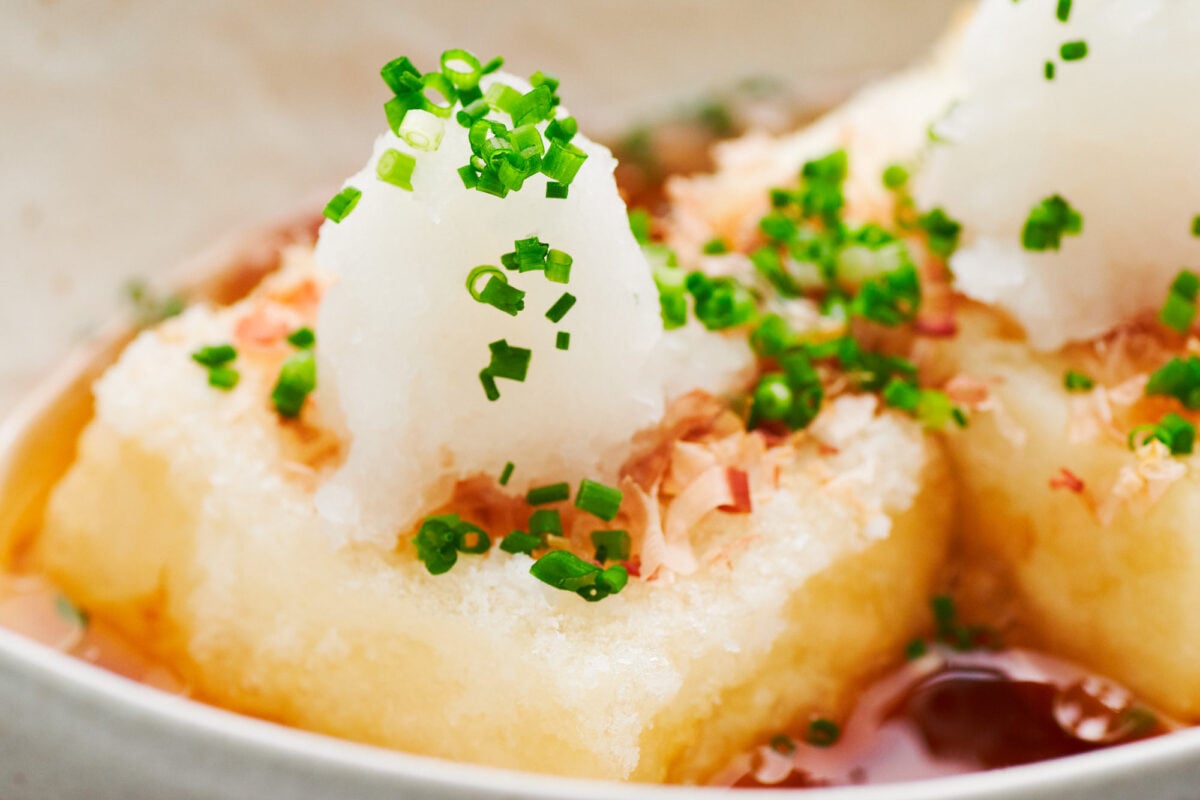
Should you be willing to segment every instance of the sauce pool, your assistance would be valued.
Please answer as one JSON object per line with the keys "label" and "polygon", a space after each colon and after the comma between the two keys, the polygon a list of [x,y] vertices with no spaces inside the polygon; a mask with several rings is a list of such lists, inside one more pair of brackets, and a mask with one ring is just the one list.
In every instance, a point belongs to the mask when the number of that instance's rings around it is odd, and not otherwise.
{"label": "sauce pool", "polygon": [[1095,676],[1066,661],[1028,650],[960,652],[939,648],[878,681],[862,697],[837,742],[825,748],[805,743],[803,736],[778,738],[738,758],[720,778],[721,783],[744,788],[796,788],[910,781],[1021,765],[1088,752],[1165,733],[1172,727],[1117,684]]}

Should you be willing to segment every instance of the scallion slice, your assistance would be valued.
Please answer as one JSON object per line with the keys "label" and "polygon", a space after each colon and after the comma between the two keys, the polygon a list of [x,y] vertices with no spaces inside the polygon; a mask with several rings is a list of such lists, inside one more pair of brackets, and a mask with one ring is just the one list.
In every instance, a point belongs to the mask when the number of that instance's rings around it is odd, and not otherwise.
{"label": "scallion slice", "polygon": [[461,49],[451,49],[442,53],[440,60],[442,73],[458,91],[469,90],[477,86],[482,75],[482,66],[478,58],[468,51]]}
{"label": "scallion slice", "polygon": [[431,113],[422,109],[414,109],[407,114],[400,126],[398,134],[400,138],[414,148],[423,151],[436,151],[440,146],[444,133],[444,124],[443,120]]}
{"label": "scallion slice", "polygon": [[569,349],[571,336],[569,332],[565,331],[558,331],[556,335],[556,350],[565,351]]}
{"label": "scallion slice", "polygon": [[631,551],[631,541],[629,533],[625,530],[599,530],[591,532],[590,537],[595,549],[595,560],[601,563],[609,561],[625,561],[629,559]]}
{"label": "scallion slice", "polygon": [[623,491],[589,479],[582,479],[576,495],[575,506],[580,509],[607,522],[613,520],[619,511],[623,497]]}
{"label": "scallion slice", "polygon": [[526,495],[526,501],[528,505],[542,505],[567,500],[570,495],[570,487],[568,483],[562,482],[531,488]]}
{"label": "scallion slice", "polygon": [[416,163],[415,158],[403,152],[393,149],[388,149],[380,156],[376,169],[377,176],[380,180],[408,191],[414,191],[411,181]]}
{"label": "scallion slice", "polygon": [[316,388],[317,382],[315,357],[311,350],[303,350],[289,357],[283,364],[278,378],[271,394],[271,400],[278,414],[283,418],[290,419],[299,416],[308,395]]}
{"label": "scallion slice", "polygon": [[574,305],[577,301],[576,297],[568,292],[565,292],[551,307],[545,314],[546,318],[555,323],[560,322]]}
{"label": "scallion slice", "polygon": [[353,186],[347,186],[330,200],[325,207],[323,213],[325,217],[336,224],[340,224],[355,208],[361,197],[361,191]]}

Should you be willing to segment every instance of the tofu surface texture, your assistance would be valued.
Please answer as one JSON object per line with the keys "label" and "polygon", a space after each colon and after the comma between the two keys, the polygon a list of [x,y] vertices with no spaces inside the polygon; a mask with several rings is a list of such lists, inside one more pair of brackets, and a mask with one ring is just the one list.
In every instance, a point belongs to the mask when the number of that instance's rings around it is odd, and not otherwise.
{"label": "tofu surface texture", "polygon": [[266,398],[288,346],[239,351],[240,384],[230,392],[213,389],[189,354],[200,346],[233,340],[239,321],[253,313],[287,317],[289,308],[270,299],[307,275],[301,262],[240,304],[221,310],[199,307],[140,335],[96,387],[96,415],[80,441],[77,461],[53,496],[34,556],[74,600],[166,658],[189,680],[198,697],[257,716],[346,738],[451,759],[566,775],[646,781],[701,782],[722,767],[732,755],[816,714],[839,717],[865,682],[898,660],[905,643],[927,620],[926,604],[947,546],[952,496],[938,444],[906,417],[876,409],[873,398],[848,397],[832,402],[810,434],[801,437],[774,493],[747,515],[712,511],[690,532],[702,564],[694,574],[653,582],[633,578],[623,592],[592,604],[531,577],[531,558],[492,550],[486,556],[462,556],[452,572],[434,577],[415,556],[409,532],[398,532],[394,550],[350,541],[320,517],[313,504],[314,490],[337,458],[311,458],[323,436],[318,407],[300,424],[281,424]]}
{"label": "tofu surface texture", "polygon": [[[994,408],[973,413],[969,427],[951,437],[949,450],[959,487],[960,525],[971,569],[1000,576],[1015,589],[1022,624],[1038,638],[1040,645],[1127,685],[1146,700],[1184,720],[1200,720],[1200,544],[1200,481],[1195,456],[1175,457],[1155,448],[1135,454],[1128,448],[1122,410],[1129,398],[1142,396],[1140,382],[1128,383],[1128,366],[1106,376],[1105,341],[1047,354],[1037,352],[994,314],[975,307],[960,315],[960,333],[940,348],[938,370],[967,376],[987,386]],[[1070,368],[1095,377],[1099,389],[1073,394],[1064,388],[1064,375]],[[1079,483],[1063,480],[1065,468]],[[1156,420],[1169,403],[1149,414]],[[1157,367],[1166,357],[1150,359]]]}

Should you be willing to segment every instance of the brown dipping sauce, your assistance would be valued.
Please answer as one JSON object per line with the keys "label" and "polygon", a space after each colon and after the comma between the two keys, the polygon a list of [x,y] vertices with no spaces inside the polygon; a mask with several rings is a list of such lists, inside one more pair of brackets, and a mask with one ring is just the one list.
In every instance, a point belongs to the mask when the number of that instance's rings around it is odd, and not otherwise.
{"label": "brown dipping sauce", "polygon": [[744,788],[799,788],[907,781],[1014,766],[1083,753],[1165,733],[1170,727],[1118,685],[1094,676],[1065,661],[1028,650],[960,653],[940,648],[890,674],[866,692],[847,724],[840,740],[825,749],[808,744],[799,735],[782,747],[778,740],[738,759],[721,782]]}

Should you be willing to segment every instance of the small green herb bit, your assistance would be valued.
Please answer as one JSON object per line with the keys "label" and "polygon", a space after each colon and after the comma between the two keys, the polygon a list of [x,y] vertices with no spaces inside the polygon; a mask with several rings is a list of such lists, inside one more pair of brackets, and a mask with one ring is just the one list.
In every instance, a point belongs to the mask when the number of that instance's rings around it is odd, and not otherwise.
{"label": "small green herb bit", "polygon": [[546,183],[545,196],[551,199],[566,199],[569,194],[569,186],[554,181],[550,181]]}
{"label": "small green herb bit", "polygon": [[570,487],[568,483],[562,482],[532,488],[527,492],[526,499],[527,504],[534,506],[567,500],[570,495]]}
{"label": "small green herb bit", "polygon": [[1157,425],[1143,425],[1135,428],[1129,433],[1128,442],[1130,449],[1135,449],[1156,439],[1166,445],[1172,455],[1189,455],[1193,452],[1196,432],[1193,424],[1174,412],[1166,413]]}
{"label": "small green herb bit", "polygon": [[1095,381],[1089,376],[1082,372],[1074,370],[1067,370],[1064,375],[1064,386],[1067,391],[1074,392],[1086,392],[1092,390],[1095,385]]}
{"label": "small green herb bit", "polygon": [[805,741],[812,746],[824,748],[833,746],[840,739],[841,733],[840,727],[831,720],[824,718],[819,718],[810,722],[806,734]]}
{"label": "small green herb bit", "polygon": [[506,486],[508,483],[515,469],[515,466],[513,462],[509,461],[505,465],[499,477],[498,481],[501,486]]}
{"label": "small green herb bit", "polygon": [[78,628],[86,629],[90,621],[88,613],[71,601],[65,594],[57,593],[54,599],[55,611],[61,619]]}
{"label": "small green herb bit", "polygon": [[1047,61],[1044,63],[1043,72],[1044,76],[1047,81],[1051,81],[1055,78],[1056,70],[1056,65],[1051,61]]}
{"label": "small green herb bit", "polygon": [[951,218],[939,207],[920,215],[918,219],[918,226],[928,235],[928,246],[933,253],[944,259],[949,258],[957,248],[961,231],[961,224]]}
{"label": "small green herb bit", "polygon": [[1200,238],[1200,215],[1196,215],[1192,220],[1191,227],[1191,232],[1194,237]]}
{"label": "small green herb bit", "polygon": [[236,349],[232,346],[227,344],[221,344],[202,347],[191,354],[191,358],[201,365],[210,368],[221,367],[236,359],[237,355]]}
{"label": "small green herb bit", "polygon": [[589,479],[582,479],[575,500],[575,506],[580,509],[607,522],[615,518],[620,508],[624,493],[620,490]]}
{"label": "small green herb bit", "polygon": [[569,293],[564,293],[560,297],[545,314],[546,318],[555,323],[560,322],[575,304],[577,300],[575,296]]}
{"label": "small green herb bit", "polygon": [[481,303],[490,305],[503,312],[515,317],[525,306],[524,298],[525,292],[509,284],[506,276],[500,274],[491,276],[478,298]]}
{"label": "small green herb bit", "polygon": [[791,737],[785,734],[778,734],[770,739],[768,746],[777,753],[787,756],[792,755],[796,749],[796,743]]}
{"label": "small green herb bit", "polygon": [[1072,0],[1058,0],[1056,11],[1056,16],[1058,20],[1064,23],[1068,21],[1071,12]]}
{"label": "small green herb bit", "polygon": [[1146,396],[1167,396],[1176,398],[1188,409],[1200,409],[1200,358],[1189,356],[1186,360],[1175,357],[1151,374],[1145,389]]}
{"label": "small green herb bit", "polygon": [[702,248],[702,252],[707,255],[719,255],[729,252],[729,248],[725,240],[719,237],[714,237],[706,242]]}
{"label": "small green herb bit", "polygon": [[1200,276],[1190,270],[1183,270],[1175,278],[1168,292],[1167,298],[1158,318],[1165,325],[1181,333],[1188,333],[1197,315],[1197,295],[1200,290]]}
{"label": "small green herb bit", "polygon": [[556,350],[565,351],[569,349],[571,336],[569,332],[565,331],[558,331],[556,334]]}
{"label": "small green herb bit", "polygon": [[329,201],[323,211],[324,216],[336,224],[340,224],[354,209],[361,198],[361,191],[353,186],[347,186]]}
{"label": "small green herb bit", "polygon": [[315,344],[315,334],[310,327],[305,326],[298,329],[292,333],[287,337],[287,341],[294,346],[301,349],[311,349]]}
{"label": "small green herb bit", "polygon": [[457,563],[458,553],[479,554],[487,552],[491,544],[490,537],[479,527],[463,520],[455,513],[428,517],[424,520],[412,541],[416,547],[418,556],[432,575],[439,575],[448,571]]}
{"label": "small green herb bit", "polygon": [[528,526],[530,533],[537,535],[546,535],[563,536],[563,526],[560,512],[555,509],[536,509],[530,517]]}
{"label": "small green herb bit", "polygon": [[228,367],[214,367],[209,369],[208,378],[208,382],[210,386],[227,391],[235,388],[240,380],[240,373],[235,369]]}
{"label": "small green herb bit", "polygon": [[488,345],[491,353],[491,362],[486,370],[495,378],[504,378],[520,382],[525,380],[531,358],[531,350],[510,346],[506,340],[499,340]]}
{"label": "small green herb bit", "polygon": [[413,188],[411,180],[416,164],[416,159],[407,154],[394,149],[388,149],[380,157],[376,167],[377,178],[385,182],[411,192]]}
{"label": "small green herb bit", "polygon": [[571,268],[573,264],[573,257],[563,251],[551,248],[547,251],[545,262],[545,278],[553,283],[569,284]]}
{"label": "small green herb bit", "polygon": [[595,560],[602,563],[609,561],[625,561],[629,559],[631,551],[631,541],[629,533],[624,530],[598,530],[591,533],[590,537],[595,549]]}
{"label": "small green herb bit", "polygon": [[643,209],[632,209],[628,213],[629,226],[637,242],[644,245],[650,242],[651,221],[649,213]]}
{"label": "small green herb bit", "polygon": [[1032,209],[1022,231],[1022,242],[1025,249],[1032,251],[1059,250],[1063,235],[1079,235],[1083,228],[1083,219],[1080,213],[1071,207],[1069,203],[1059,195],[1055,194],[1045,199]]}
{"label": "small green herb bit", "polygon": [[896,191],[903,188],[907,185],[910,175],[908,169],[900,164],[892,164],[884,169],[882,176],[882,184],[889,190]]}
{"label": "small green herb bit", "polygon": [[581,559],[569,551],[553,550],[540,558],[531,566],[530,573],[539,580],[561,590],[574,592],[589,602],[596,602],[610,595],[619,593],[628,582],[628,573],[624,566],[616,565],[605,569]]}
{"label": "small green herb bit", "polygon": [[1060,55],[1064,61],[1075,61],[1084,59],[1088,54],[1088,46],[1085,41],[1079,40],[1065,43],[1060,47]]}
{"label": "small green herb bit", "polygon": [[299,416],[307,397],[316,387],[316,364],[313,352],[309,350],[304,350],[289,357],[283,364],[278,378],[271,395],[272,402],[278,414],[285,419],[291,419]]}
{"label": "small green herb bit", "polygon": [[499,546],[502,551],[513,554],[520,553],[530,555],[539,547],[544,546],[541,537],[520,531],[513,531],[504,537]]}

